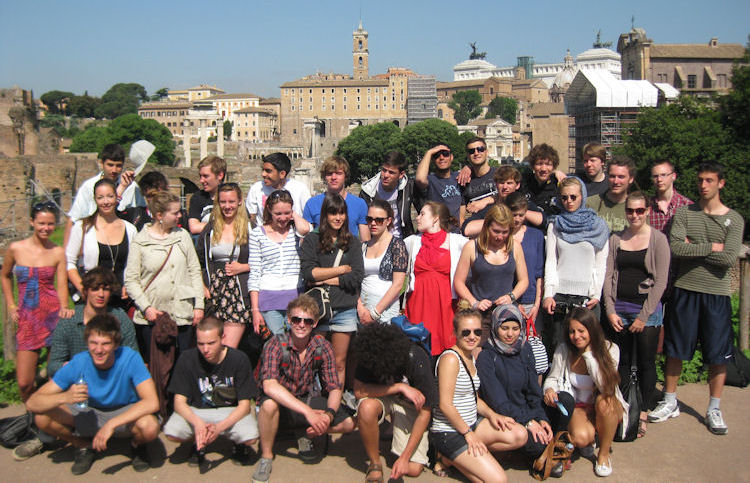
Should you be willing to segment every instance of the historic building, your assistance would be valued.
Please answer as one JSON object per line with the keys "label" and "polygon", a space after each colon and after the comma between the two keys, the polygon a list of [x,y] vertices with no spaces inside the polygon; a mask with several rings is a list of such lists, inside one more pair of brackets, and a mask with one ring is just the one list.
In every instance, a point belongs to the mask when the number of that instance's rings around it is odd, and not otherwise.
{"label": "historic building", "polygon": [[185,122],[187,119],[190,109],[192,109],[193,103],[186,100],[167,100],[142,103],[138,108],[138,113],[141,118],[155,120],[169,129],[173,137],[182,139],[186,131],[191,125],[189,121],[186,126]]}
{"label": "historic building", "polygon": [[461,126],[457,129],[461,132],[469,131],[480,137],[484,138],[487,146],[489,158],[499,161],[503,161],[514,157],[513,152],[513,133],[511,124],[500,118],[492,119],[480,119],[469,122],[466,126]]}
{"label": "historic building", "polygon": [[274,141],[278,139],[279,131],[278,116],[273,109],[256,107],[247,107],[233,111],[232,119],[232,128],[231,141],[245,141],[257,143]]}
{"label": "historic building", "polygon": [[211,96],[205,99],[207,101],[211,101],[217,113],[221,116],[223,120],[231,120],[233,112],[237,110],[252,107],[258,108],[261,97],[254,94],[246,93],[239,93],[237,94],[219,94]]}

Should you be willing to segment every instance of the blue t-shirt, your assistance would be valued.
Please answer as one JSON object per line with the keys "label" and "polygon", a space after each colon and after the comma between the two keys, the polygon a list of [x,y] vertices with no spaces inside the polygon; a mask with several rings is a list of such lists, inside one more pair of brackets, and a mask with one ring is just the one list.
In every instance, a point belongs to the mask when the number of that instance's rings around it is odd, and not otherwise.
{"label": "blue t-shirt", "polygon": [[[347,206],[349,230],[354,236],[359,237],[359,225],[366,225],[366,219],[368,207],[364,200],[348,192],[345,201]],[[304,219],[313,224],[316,229],[319,226],[321,209],[326,194],[320,194],[310,198],[304,208],[303,215]]]}
{"label": "blue t-shirt", "polygon": [[521,244],[523,250],[528,274],[529,284],[527,289],[519,299],[519,303],[524,304],[530,304],[534,303],[536,295],[536,281],[543,277],[545,259],[544,254],[545,246],[544,235],[542,231],[528,225]]}
{"label": "blue t-shirt", "polygon": [[151,377],[139,353],[128,347],[118,347],[115,352],[115,361],[112,367],[106,370],[100,370],[96,368],[88,351],[76,354],[73,358],[54,375],[53,380],[63,391],[67,391],[71,385],[76,383],[82,374],[88,386],[89,406],[99,409],[112,410],[139,401],[139,397],[136,390],[137,386]]}
{"label": "blue t-shirt", "polygon": [[453,171],[448,178],[441,178],[432,173],[428,173],[428,186],[426,190],[426,200],[444,203],[448,208],[451,215],[457,220],[459,219],[460,207],[463,201],[461,190],[456,180],[458,172]]}

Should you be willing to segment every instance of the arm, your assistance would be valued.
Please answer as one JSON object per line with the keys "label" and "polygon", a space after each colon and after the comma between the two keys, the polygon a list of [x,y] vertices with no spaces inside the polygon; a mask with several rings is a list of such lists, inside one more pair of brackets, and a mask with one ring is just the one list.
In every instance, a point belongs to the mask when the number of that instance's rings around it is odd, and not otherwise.
{"label": "arm", "polygon": [[446,149],[446,147],[442,145],[438,145],[426,151],[416,169],[414,181],[416,186],[420,189],[423,190],[427,189],[429,185],[428,177],[430,164],[434,153],[442,149]]}
{"label": "arm", "polygon": [[492,301],[487,299],[478,300],[471,292],[466,284],[467,277],[475,256],[475,243],[466,243],[463,248],[457,265],[454,277],[454,287],[458,296],[466,300],[475,308],[479,310],[488,310],[492,305]]}
{"label": "arm", "polygon": [[405,272],[395,272],[394,270],[392,284],[380,300],[375,306],[376,312],[381,313],[397,300],[403,287],[406,277]]}
{"label": "arm", "polygon": [[558,286],[557,265],[557,252],[556,247],[557,237],[554,228],[554,224],[549,224],[546,240],[546,254],[544,276],[544,297],[545,299],[553,297],[556,295]]}
{"label": "arm", "polygon": [[[460,205],[459,212],[459,226],[463,226],[464,223],[467,218],[467,213],[466,206],[465,202]],[[468,237],[470,235],[464,235]]]}
{"label": "arm", "polygon": [[643,305],[642,309],[637,318],[645,322],[651,314],[653,314],[660,301],[668,283],[670,262],[670,251],[668,243],[665,236],[661,233],[652,228],[653,245],[648,248],[654,251],[655,266],[653,268],[653,276],[654,284],[650,289],[646,300]]}
{"label": "arm", "polygon": [[88,396],[87,386],[74,384],[66,391],[63,391],[53,380],[49,380],[26,401],[26,406],[27,410],[38,414],[48,412],[64,404],[72,404],[86,400]]}
{"label": "arm", "polygon": [[51,379],[56,373],[65,363],[71,359],[72,355],[70,352],[69,347],[65,342],[61,329],[63,326],[61,320],[53,332],[49,352],[47,368],[48,375]]}
{"label": "arm", "polygon": [[492,352],[491,350],[482,350],[477,358],[476,366],[482,385],[482,391],[484,402],[493,412],[511,417],[516,421],[525,424],[530,418],[526,417],[521,408],[514,407],[507,395],[503,382],[498,377]]}
{"label": "arm", "polygon": [[6,303],[7,311],[6,324],[8,320],[17,322],[17,306],[13,294],[13,268],[15,264],[14,250],[16,245],[15,243],[11,243],[11,244],[6,252],[2,267],[0,271],[3,295]]}
{"label": "arm", "polygon": [[75,286],[78,291],[82,293],[83,290],[81,277],[78,271],[78,263],[79,255],[82,256],[83,252],[82,246],[84,242],[84,235],[82,229],[82,225],[80,222],[76,222],[69,233],[67,244],[65,246],[65,253],[67,264],[67,273],[69,281]]}
{"label": "arm", "polygon": [[[515,275],[516,283],[511,292],[515,297],[516,299],[520,299],[528,287],[529,282],[528,275],[528,271],[526,265],[525,258],[521,244],[514,240],[513,243],[514,247],[513,254],[516,264]],[[494,303],[496,305],[503,305],[512,303],[510,295],[506,294],[498,298]]]}
{"label": "arm", "polygon": [[[330,419],[324,411],[316,411],[296,397],[275,379],[267,379],[263,381],[263,392],[277,403],[299,414],[303,415],[312,428],[319,434],[323,434],[327,429],[330,424]],[[341,394],[339,389],[338,397],[340,398]]]}
{"label": "arm", "polygon": [[136,305],[138,309],[144,312],[151,304],[146,294],[143,289],[142,283],[146,283],[149,279],[142,280],[141,270],[142,256],[141,252],[143,248],[139,242],[135,241],[131,241],[129,248],[128,258],[124,274],[124,284],[129,295]]}
{"label": "arm", "polygon": [[304,218],[294,211],[293,210],[292,214],[294,225],[294,227],[301,237],[303,237],[309,233],[312,229],[312,223],[309,222]]}
{"label": "arm", "polygon": [[[717,266],[723,268],[730,268],[734,266],[742,248],[742,238],[744,230],[744,222],[741,217],[738,217],[729,219],[733,221],[727,228],[726,234],[722,243],[712,243],[712,251],[705,259],[706,264]],[[717,245],[721,245],[721,249],[716,250]]]}
{"label": "arm", "polygon": [[602,249],[595,252],[595,258],[591,292],[589,294],[589,301],[586,306],[590,309],[596,304],[601,296],[605,273],[607,260],[607,256],[609,252],[609,243],[607,241]]}
{"label": "arm", "polygon": [[[616,292],[617,288],[613,285],[615,273],[617,271],[616,264],[616,255],[620,240],[618,234],[612,234],[609,239],[606,263],[605,275],[603,287],[603,300],[607,317],[616,313],[614,308]],[[669,253],[666,258],[669,259]]]}
{"label": "arm", "polygon": [[366,397],[375,398],[400,394],[412,402],[419,411],[421,409],[425,401],[424,395],[418,390],[404,383],[397,383],[390,385],[383,385],[364,383],[355,378],[354,385],[354,393],[358,400]]}
{"label": "arm", "polygon": [[358,293],[364,276],[363,255],[359,243],[350,243],[349,248],[341,259],[348,258],[349,262],[348,266],[349,270],[338,276],[338,284],[340,288],[351,293]]}
{"label": "arm", "polygon": [[186,396],[179,394],[174,394],[174,411],[185,419],[193,428],[196,445],[198,449],[205,447],[208,433],[207,428],[207,424],[195,414],[188,404]]}
{"label": "arm", "polygon": [[693,243],[688,240],[687,229],[688,207],[679,207],[672,218],[669,238],[672,255],[677,258],[689,258],[708,257],[711,253],[713,248],[711,243]]}
{"label": "arm", "polygon": [[369,227],[365,224],[358,224],[359,238],[362,242],[365,242],[370,240],[371,239],[371,235],[369,229]]}
{"label": "arm", "polygon": [[61,247],[55,248],[56,254],[56,285],[58,298],[60,305],[59,313],[58,314],[60,318],[70,318],[73,314],[73,309],[68,308],[69,299],[68,288],[68,280],[66,268],[66,259],[64,251]]}
{"label": "arm", "polygon": [[133,404],[129,409],[113,418],[103,425],[96,434],[92,442],[92,447],[98,451],[103,451],[107,446],[107,442],[117,427],[124,424],[132,423],[144,416],[151,415],[159,410],[159,402],[155,385],[153,379],[149,378],[137,385],[135,389],[139,397],[139,401]]}
{"label": "arm", "polygon": [[390,479],[398,479],[409,472],[409,464],[410,460],[430,422],[431,416],[431,409],[424,407],[420,409],[412,427],[407,443],[402,453],[396,461],[393,466]]}
{"label": "arm", "polygon": [[542,212],[527,210],[525,217],[525,221],[530,225],[538,227],[542,225],[544,221],[544,216]]}
{"label": "arm", "polygon": [[[181,242],[186,252],[187,271],[192,285],[194,301],[194,310],[202,311],[204,307],[204,290],[200,266],[194,246],[191,239],[187,233],[181,230],[180,229],[182,238]],[[194,322],[196,325],[199,320]]]}
{"label": "arm", "polygon": [[470,220],[464,227],[463,232],[465,237],[473,239],[477,237],[480,234],[484,221],[483,219]]}

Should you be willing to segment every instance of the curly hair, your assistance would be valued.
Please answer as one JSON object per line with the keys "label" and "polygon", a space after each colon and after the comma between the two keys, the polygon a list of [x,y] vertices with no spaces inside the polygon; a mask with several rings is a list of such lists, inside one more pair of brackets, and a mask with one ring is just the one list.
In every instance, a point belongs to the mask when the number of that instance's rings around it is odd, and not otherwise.
{"label": "curly hair", "polygon": [[616,388],[620,382],[620,378],[617,366],[610,354],[607,345],[613,343],[607,341],[604,335],[601,325],[592,311],[583,307],[575,307],[568,315],[565,321],[564,331],[565,335],[564,340],[571,354],[576,354],[580,351],[573,344],[568,335],[570,330],[570,323],[574,320],[578,322],[587,329],[589,336],[589,346],[599,367],[602,377],[603,385],[601,392],[603,396],[613,396]]}
{"label": "curly hair", "polygon": [[399,327],[389,324],[375,324],[366,325],[359,330],[353,342],[353,355],[358,362],[358,366],[361,366],[373,375],[379,384],[388,385],[400,381],[409,362],[410,358],[409,352],[412,344],[410,340]]}

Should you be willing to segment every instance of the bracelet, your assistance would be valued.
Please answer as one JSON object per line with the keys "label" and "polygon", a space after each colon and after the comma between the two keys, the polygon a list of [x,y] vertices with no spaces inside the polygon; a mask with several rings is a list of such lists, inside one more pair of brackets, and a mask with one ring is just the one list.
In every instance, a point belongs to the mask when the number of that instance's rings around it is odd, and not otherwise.
{"label": "bracelet", "polygon": [[327,407],[325,410],[326,414],[330,415],[331,419],[331,423],[335,418],[336,412],[337,411],[330,407]]}
{"label": "bracelet", "polygon": [[478,299],[476,302],[472,304],[471,308],[474,310],[476,310],[479,303]]}
{"label": "bracelet", "polygon": [[470,426],[465,432],[461,433],[460,434],[465,437],[466,435],[472,431],[472,429]]}
{"label": "bracelet", "polygon": [[531,420],[527,422],[525,426],[526,429],[529,430],[531,425],[534,421],[535,420]]}
{"label": "bracelet", "polygon": [[515,303],[517,299],[513,292],[512,291],[507,295],[509,295],[511,302],[511,303]]}
{"label": "bracelet", "polygon": [[381,317],[382,314],[378,313],[375,307],[372,307],[369,312],[371,314],[370,315],[374,321],[379,321]]}

